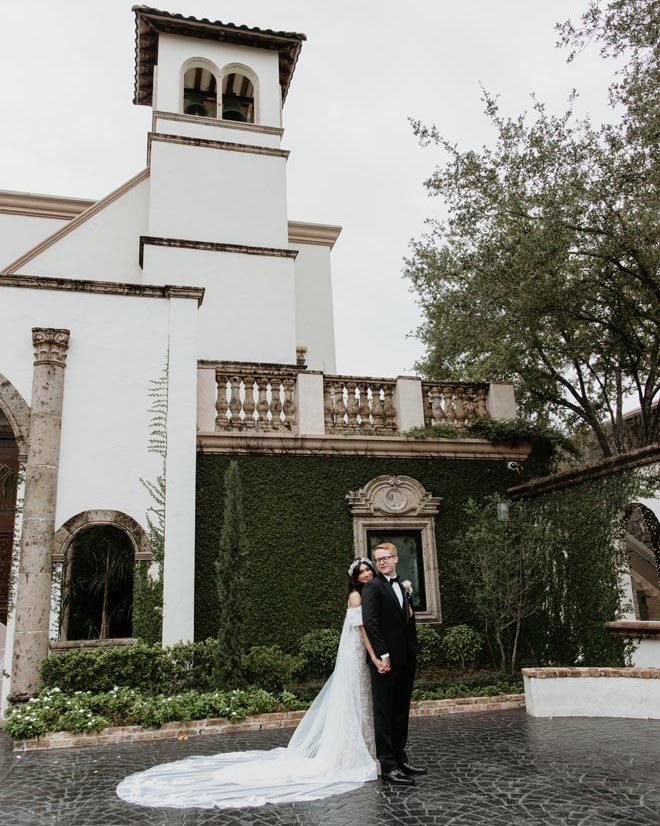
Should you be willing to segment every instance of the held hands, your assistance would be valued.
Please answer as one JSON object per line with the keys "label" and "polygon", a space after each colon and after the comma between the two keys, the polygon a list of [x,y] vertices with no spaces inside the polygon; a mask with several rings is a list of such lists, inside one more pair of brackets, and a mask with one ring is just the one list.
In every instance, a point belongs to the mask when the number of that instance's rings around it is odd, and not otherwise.
{"label": "held hands", "polygon": [[391,669],[389,657],[382,659],[376,658],[378,657],[373,657],[372,660],[379,674],[384,674],[388,673]]}

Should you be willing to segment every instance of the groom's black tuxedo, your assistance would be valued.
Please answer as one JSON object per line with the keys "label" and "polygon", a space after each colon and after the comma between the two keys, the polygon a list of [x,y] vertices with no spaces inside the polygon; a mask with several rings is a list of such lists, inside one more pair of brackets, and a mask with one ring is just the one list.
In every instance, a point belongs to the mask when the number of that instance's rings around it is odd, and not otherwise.
{"label": "groom's black tuxedo", "polygon": [[382,574],[378,574],[374,579],[365,585],[362,594],[362,611],[364,628],[378,658],[387,653],[390,657],[391,671],[381,675],[371,663],[372,690],[374,705],[374,719],[377,754],[384,773],[388,773],[407,761],[405,750],[407,738],[410,703],[416,667],[417,639],[414,613],[410,616],[412,606],[409,597],[403,592],[403,607],[399,603],[394,588]]}

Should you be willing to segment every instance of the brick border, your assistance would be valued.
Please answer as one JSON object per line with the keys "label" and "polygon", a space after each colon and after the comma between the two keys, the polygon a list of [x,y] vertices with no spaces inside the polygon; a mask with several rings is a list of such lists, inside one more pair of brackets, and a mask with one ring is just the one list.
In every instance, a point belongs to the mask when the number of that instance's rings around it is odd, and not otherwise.
{"label": "brick border", "polygon": [[[231,723],[223,718],[212,718],[204,720],[185,722],[170,722],[159,728],[143,728],[139,726],[110,727],[94,733],[75,734],[64,731],[49,733],[41,738],[36,737],[20,741],[14,741],[14,751],[47,750],[85,746],[171,739],[183,740],[195,736],[283,728],[296,728],[305,711],[278,712],[250,717],[237,723]],[[524,693],[497,696],[418,701],[411,704],[411,717],[439,716],[448,714],[490,711],[523,708],[525,704]]]}
{"label": "brick border", "polygon": [[613,678],[660,679],[660,668],[643,668],[575,667],[565,668],[557,667],[521,669],[524,677],[537,679],[556,678],[577,678],[590,677]]}

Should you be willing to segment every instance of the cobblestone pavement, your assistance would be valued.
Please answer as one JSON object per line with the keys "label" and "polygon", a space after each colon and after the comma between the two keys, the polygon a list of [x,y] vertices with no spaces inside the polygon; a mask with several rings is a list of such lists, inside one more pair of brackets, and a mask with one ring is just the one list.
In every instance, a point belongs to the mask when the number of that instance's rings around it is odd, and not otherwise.
{"label": "cobblestone pavement", "polygon": [[285,745],[291,732],[279,730],[192,738],[187,741],[165,741],[15,754],[7,737],[0,734],[0,823],[4,826],[129,826],[325,826],[400,824],[407,826],[531,826],[542,824],[581,826],[658,826],[660,822],[660,721],[605,719],[533,719],[522,710],[412,720],[411,725],[411,757],[429,767],[429,775],[420,779],[413,789],[396,789],[374,781],[351,793],[319,801],[240,810],[200,810],[146,809],[126,804],[115,797],[115,785],[128,773],[193,754]]}

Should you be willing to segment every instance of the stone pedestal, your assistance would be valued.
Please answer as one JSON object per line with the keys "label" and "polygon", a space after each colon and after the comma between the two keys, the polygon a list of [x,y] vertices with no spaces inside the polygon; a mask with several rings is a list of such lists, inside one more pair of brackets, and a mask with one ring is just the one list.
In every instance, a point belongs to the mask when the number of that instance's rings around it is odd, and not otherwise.
{"label": "stone pedestal", "polygon": [[32,407],[25,484],[20,558],[16,594],[16,609],[15,632],[11,670],[11,698],[18,699],[33,695],[39,690],[39,670],[41,662],[48,656],[48,644],[53,545],[60,444],[64,375],[69,338],[69,330],[46,328],[33,328],[35,354],[32,393]]}

